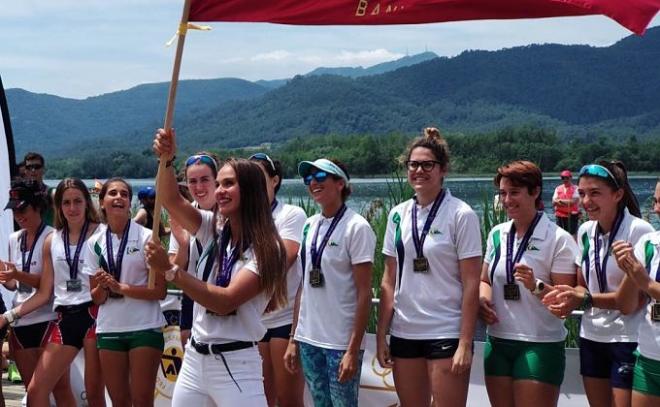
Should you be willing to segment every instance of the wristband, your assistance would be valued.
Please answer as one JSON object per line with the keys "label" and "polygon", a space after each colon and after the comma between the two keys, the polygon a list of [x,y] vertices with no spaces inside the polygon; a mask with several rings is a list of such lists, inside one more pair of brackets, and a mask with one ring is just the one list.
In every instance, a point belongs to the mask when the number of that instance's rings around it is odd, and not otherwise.
{"label": "wristband", "polygon": [[6,311],[2,316],[7,322],[7,324],[11,324],[17,321],[20,317],[14,309],[13,309]]}

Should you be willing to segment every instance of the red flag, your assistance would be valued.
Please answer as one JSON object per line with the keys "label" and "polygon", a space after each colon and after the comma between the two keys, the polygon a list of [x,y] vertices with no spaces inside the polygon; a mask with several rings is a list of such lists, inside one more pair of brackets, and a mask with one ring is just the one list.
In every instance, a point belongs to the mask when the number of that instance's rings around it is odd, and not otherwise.
{"label": "red flag", "polygon": [[512,19],[590,15],[603,14],[615,20],[635,33],[642,34],[651,20],[660,8],[660,0],[191,0],[190,21],[266,22],[299,25],[366,25],[411,24],[469,20],[494,19]]}

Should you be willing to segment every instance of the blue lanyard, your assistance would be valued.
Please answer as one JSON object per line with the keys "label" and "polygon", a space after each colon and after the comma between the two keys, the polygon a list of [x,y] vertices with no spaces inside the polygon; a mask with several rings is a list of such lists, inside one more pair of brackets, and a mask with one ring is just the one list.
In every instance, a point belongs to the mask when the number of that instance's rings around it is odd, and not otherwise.
{"label": "blue lanyard", "polygon": [[21,251],[21,257],[22,271],[26,273],[30,273],[31,263],[32,258],[34,250],[39,239],[46,227],[45,222],[42,222],[37,231],[28,254],[27,261],[25,255],[27,251],[27,231],[25,230],[21,235],[20,245]]}
{"label": "blue lanyard", "polygon": [[423,245],[433,222],[445,197],[445,189],[442,190],[435,199],[428,216],[423,227],[421,235],[419,234],[417,222],[418,216],[417,199],[415,196],[412,211],[412,233],[413,241],[417,256],[419,258],[423,257]]}
{"label": "blue lanyard", "polygon": [[112,244],[112,233],[109,225],[106,230],[106,242],[108,261],[108,270],[118,283],[121,277],[123,259],[127,244],[130,227],[130,218],[126,224],[120,243],[119,249],[115,261]]}
{"label": "blue lanyard", "polygon": [[277,199],[274,199],[272,203],[271,204],[271,212],[274,212],[277,207],[278,203]]}
{"label": "blue lanyard", "polygon": [[85,220],[77,242],[75,251],[73,259],[71,258],[70,247],[70,241],[68,228],[66,224],[63,229],[62,234],[66,260],[69,267],[70,277],[74,281],[77,277],[80,254],[83,246],[86,240],[89,225],[89,221]]}
{"label": "blue lanyard", "polygon": [[337,226],[344,215],[347,209],[346,205],[342,203],[342,205],[338,212],[333,219],[321,242],[320,246],[317,247],[317,242],[321,225],[320,221],[318,225],[314,234],[312,242],[310,248],[310,255],[312,264],[312,268],[320,268],[321,264],[322,255],[331,235]]}
{"label": "blue lanyard", "polygon": [[222,287],[226,287],[230,284],[232,270],[240,255],[239,244],[232,248],[230,255],[227,259],[226,254],[226,250],[231,240],[231,230],[228,224],[223,229],[221,236],[220,243],[219,264],[219,268],[216,280],[216,285]]}
{"label": "blue lanyard", "polygon": [[524,235],[522,240],[514,257],[513,252],[513,247],[516,236],[516,228],[513,221],[507,239],[506,260],[506,264],[507,284],[514,284],[514,265],[520,261],[526,249],[536,227],[542,217],[543,213],[539,211],[536,214],[532,222]]}
{"label": "blue lanyard", "polygon": [[596,228],[594,236],[594,266],[600,291],[602,293],[608,292],[606,269],[611,247],[622,224],[624,216],[624,211],[619,211],[616,218],[608,240],[608,245],[602,261],[600,259],[600,253],[601,245],[600,240],[601,230],[599,224],[596,224]]}

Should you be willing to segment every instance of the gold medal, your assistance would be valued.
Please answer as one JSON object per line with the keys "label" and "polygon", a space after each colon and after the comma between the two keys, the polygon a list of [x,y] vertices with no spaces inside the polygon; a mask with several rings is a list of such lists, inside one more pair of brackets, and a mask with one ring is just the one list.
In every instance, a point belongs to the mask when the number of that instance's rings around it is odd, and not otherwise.
{"label": "gold medal", "polygon": [[311,286],[316,288],[321,287],[324,285],[324,278],[320,268],[313,268],[310,272],[310,284]]}
{"label": "gold medal", "polygon": [[504,287],[504,296],[505,300],[511,300],[516,301],[520,300],[520,288],[517,284],[513,283],[515,284],[505,284]]}
{"label": "gold medal", "polygon": [[429,271],[429,263],[427,258],[425,257],[418,257],[413,260],[413,271],[417,273],[428,273]]}

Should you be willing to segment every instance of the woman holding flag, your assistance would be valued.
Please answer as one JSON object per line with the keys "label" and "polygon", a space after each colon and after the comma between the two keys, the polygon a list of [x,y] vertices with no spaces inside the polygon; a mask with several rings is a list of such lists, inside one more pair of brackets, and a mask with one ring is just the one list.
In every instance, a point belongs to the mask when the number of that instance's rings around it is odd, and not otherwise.
{"label": "woman holding flag", "polygon": [[102,366],[101,371],[113,406],[152,406],[157,372],[161,359],[164,343],[162,327],[166,324],[158,302],[166,296],[165,280],[159,275],[155,280],[154,288],[148,288],[148,267],[145,256],[145,243],[151,240],[151,231],[132,221],[130,217],[131,186],[122,178],[112,178],[103,185],[99,195],[101,211],[106,222],[94,239],[89,239],[85,252],[83,272],[92,278],[92,300],[100,305],[97,320],[97,343]]}
{"label": "woman holding flag", "polygon": [[638,302],[637,308],[621,313],[616,302],[616,293],[625,275],[612,254],[613,242],[620,240],[634,246],[642,236],[653,231],[652,226],[640,218],[639,205],[629,185],[625,168],[620,161],[602,161],[597,164],[584,165],[578,174],[578,190],[582,205],[590,220],[581,225],[578,232],[579,253],[576,259],[579,269],[577,287],[559,286],[546,300],[552,311],[562,316],[581,305],[584,309],[580,331],[580,369],[590,406],[630,406],[635,358],[633,354],[637,346],[639,324],[643,319],[642,302]]}
{"label": "woman holding flag", "polygon": [[[148,244],[149,261],[157,272],[179,287],[194,301],[192,335],[187,347],[182,368],[179,373],[172,401],[173,406],[196,406],[211,401],[217,405],[240,406],[266,406],[263,383],[262,364],[256,344],[267,333],[261,319],[270,299],[278,308],[286,302],[285,275],[286,257],[285,246],[277,233],[267,198],[266,183],[259,165],[249,160],[229,159],[218,171],[215,195],[221,220],[219,234],[216,228],[217,221],[213,213],[198,210],[178,194],[175,175],[170,162],[158,182],[164,206],[175,220],[205,245],[195,275],[181,272],[177,266],[172,265],[161,247],[152,243]],[[160,157],[172,157],[175,151],[174,133],[160,129],[155,138],[154,149]]]}
{"label": "woman holding flag", "polygon": [[98,372],[101,370],[95,335],[95,318],[98,308],[92,302],[89,276],[82,274],[83,263],[82,251],[88,240],[97,238],[100,220],[85,184],[79,179],[69,178],[59,182],[54,195],[54,219],[57,230],[45,238],[43,256],[43,271],[39,287],[34,295],[13,310],[18,319],[45,305],[49,305],[51,297],[54,293],[54,309],[58,314],[58,320],[47,339],[48,343],[38,362],[33,377],[28,386],[28,402],[30,406],[50,406],[49,396],[63,376],[68,376],[70,365],[80,350],[84,347],[85,359],[85,371],[84,378],[87,404],[91,406],[105,406],[104,383]]}
{"label": "woman holding flag", "polygon": [[321,207],[321,213],[310,217],[304,225],[300,252],[302,265],[303,279],[296,304],[290,342],[284,357],[286,366],[292,373],[298,370],[299,357],[305,378],[316,406],[357,406],[363,351],[362,342],[370,309],[372,268],[376,239],[368,221],[344,204],[351,192],[348,173],[343,164],[322,158],[312,162],[304,161],[299,164],[298,171],[313,198]]}
{"label": "woman holding flag", "polygon": [[[402,406],[429,406],[433,398],[435,405],[460,406],[466,403],[472,357],[472,342],[478,310],[479,270],[481,259],[481,233],[477,216],[467,204],[452,196],[442,184],[449,167],[449,153],[447,144],[436,128],[427,128],[422,136],[413,140],[405,156],[408,180],[415,193],[415,197],[393,208],[389,215],[383,246],[386,267],[382,278],[377,340],[380,366],[393,368],[395,385]],[[391,333],[389,345],[386,340],[387,333]]]}
{"label": "woman holding flag", "polygon": [[542,173],[534,163],[527,161],[514,161],[498,168],[494,182],[510,221],[495,226],[489,234],[481,278],[479,316],[488,326],[488,336],[484,351],[484,366],[486,386],[492,406],[556,406],[565,369],[565,356],[564,341],[567,333],[562,320],[551,313],[540,301],[557,285],[575,286],[576,268],[574,262],[578,249],[571,235],[550,221],[544,213],[538,210],[542,189]]}

